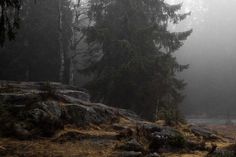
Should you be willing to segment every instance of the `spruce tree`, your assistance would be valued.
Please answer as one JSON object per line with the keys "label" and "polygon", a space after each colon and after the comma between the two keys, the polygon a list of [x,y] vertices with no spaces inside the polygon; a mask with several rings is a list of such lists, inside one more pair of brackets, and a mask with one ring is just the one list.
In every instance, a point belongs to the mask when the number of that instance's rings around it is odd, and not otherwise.
{"label": "spruce tree", "polygon": [[95,22],[87,31],[87,41],[90,47],[100,46],[102,50],[90,51],[86,54],[90,57],[90,65],[83,71],[94,75],[93,79],[86,86],[91,93],[94,100],[99,101],[114,106],[131,109],[137,112],[144,117],[151,119],[169,118],[177,120],[179,116],[178,109],[178,105],[183,99],[181,92],[185,85],[183,81],[176,78],[176,73],[187,68],[187,65],[180,65],[177,61],[173,54],[177,50],[183,45],[183,41],[191,34],[192,30],[181,32],[170,32],[167,26],[171,23],[176,24],[187,17],[190,13],[179,14],[178,12],[181,8],[182,4],[170,5],[161,0],[92,0],[92,5],[89,15],[91,21]]}
{"label": "spruce tree", "polygon": [[20,14],[19,13],[21,5],[21,0],[1,0],[0,3],[0,46],[3,46],[4,43],[7,38],[10,40],[14,39],[15,37],[16,31],[19,27],[20,17],[19,19]]}

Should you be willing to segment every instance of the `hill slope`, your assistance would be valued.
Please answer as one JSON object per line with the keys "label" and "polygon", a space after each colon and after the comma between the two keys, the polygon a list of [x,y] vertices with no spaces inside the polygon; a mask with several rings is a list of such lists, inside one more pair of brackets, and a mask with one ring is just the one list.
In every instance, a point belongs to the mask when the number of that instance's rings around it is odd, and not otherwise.
{"label": "hill slope", "polygon": [[231,143],[206,129],[203,129],[196,126],[179,125],[174,128],[143,120],[133,112],[127,110],[114,108],[98,103],[91,103],[89,100],[89,95],[85,92],[70,86],[63,85],[56,83],[11,82],[0,81],[0,156],[7,157],[145,157],[155,157],[162,156],[173,157],[177,156],[190,157],[195,157],[205,156],[209,153],[211,156],[215,156],[225,154],[229,156],[234,156],[234,152],[227,149],[220,150]]}

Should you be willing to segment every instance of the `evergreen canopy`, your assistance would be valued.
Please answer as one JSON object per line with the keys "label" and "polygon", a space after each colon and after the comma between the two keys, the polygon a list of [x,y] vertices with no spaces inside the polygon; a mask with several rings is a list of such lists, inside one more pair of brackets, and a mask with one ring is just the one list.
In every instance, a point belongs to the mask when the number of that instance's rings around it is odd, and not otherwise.
{"label": "evergreen canopy", "polygon": [[[190,13],[179,14],[178,12],[181,8],[182,4],[170,5],[161,0],[91,0],[92,6],[89,14],[90,20],[94,21],[94,25],[89,28],[87,34],[87,41],[90,46],[95,45],[100,45],[102,54],[89,65],[83,72],[94,73],[94,78],[87,86],[92,94],[93,99],[112,105],[132,109],[136,111],[147,118],[151,118],[166,107],[170,113],[177,116],[178,105],[182,100],[183,97],[181,91],[185,85],[183,81],[176,78],[176,72],[186,69],[188,66],[179,64],[173,54],[177,50],[183,45],[183,41],[191,34],[192,30],[181,32],[170,32],[167,26],[171,23],[176,24],[187,17]],[[97,50],[87,54],[91,57],[96,56]],[[163,114],[159,113],[159,118]]]}
{"label": "evergreen canopy", "polygon": [[0,3],[0,45],[2,46],[6,39],[7,38],[10,40],[14,39],[16,31],[19,27],[19,22],[20,20],[19,16],[19,12],[21,5],[21,0],[1,0]]}

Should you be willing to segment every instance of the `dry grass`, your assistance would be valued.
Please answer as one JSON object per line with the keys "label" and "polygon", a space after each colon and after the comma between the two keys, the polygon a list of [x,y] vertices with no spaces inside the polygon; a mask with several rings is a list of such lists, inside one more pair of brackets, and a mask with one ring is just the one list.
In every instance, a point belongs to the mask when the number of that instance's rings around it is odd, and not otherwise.
{"label": "dry grass", "polygon": [[56,135],[59,136],[68,132],[77,132],[81,134],[86,134],[86,136],[99,137],[95,139],[88,139],[72,141],[62,142],[64,143],[52,142],[55,137],[51,139],[46,139],[26,141],[21,141],[13,139],[8,138],[0,139],[0,156],[3,157],[106,157],[110,156],[112,152],[118,141],[112,140],[103,140],[103,136],[114,136],[117,134],[113,132],[108,132],[101,130],[82,130],[66,128],[65,130]]}
{"label": "dry grass", "polygon": [[188,153],[182,153],[178,154],[170,153],[163,154],[164,157],[205,157],[207,154],[207,152],[194,151],[196,152]]}
{"label": "dry grass", "polygon": [[89,140],[78,141],[74,143],[70,142],[68,142],[61,144],[49,141],[50,140],[45,140],[23,141],[16,141],[9,139],[1,139],[1,144],[2,146],[5,150],[5,156],[4,154],[4,150],[2,150],[4,156],[8,157],[12,156],[37,157],[106,157],[110,155],[116,143],[111,141],[106,143],[100,142],[89,141]]}
{"label": "dry grass", "polygon": [[[87,129],[82,129],[71,126],[68,126],[63,130],[59,132],[54,137],[50,139],[46,139],[23,141],[7,138],[0,138],[0,157],[109,157],[112,153],[117,145],[121,144],[121,141],[112,138],[117,136],[117,132],[112,129],[111,125],[97,127],[99,126],[91,126]],[[163,154],[163,157],[202,157],[206,156],[207,152],[203,151],[195,151],[188,153],[184,152],[170,153]],[[198,142],[202,141],[203,139],[192,134],[190,130],[188,125],[181,124],[175,127],[186,137],[186,139]],[[73,140],[67,139],[63,142],[56,142],[53,140],[59,138],[64,135],[71,132],[80,135],[84,136],[87,138]],[[218,148],[228,148],[233,145],[228,141],[214,141]],[[135,124],[122,117],[119,124],[123,126],[128,126],[134,129]],[[144,147],[148,147],[148,143],[140,139],[144,145]],[[207,140],[206,143],[209,147],[213,142]],[[231,132],[236,134],[232,128]],[[227,131],[226,129],[222,129],[222,131]]]}
{"label": "dry grass", "polygon": [[227,138],[231,139],[235,141],[236,137],[236,125],[210,125],[206,127],[210,128],[212,130],[216,130],[219,134]]}
{"label": "dry grass", "polygon": [[[181,132],[185,137],[187,139],[190,141],[199,142],[203,142],[205,143],[207,148],[211,148],[213,143],[214,144],[218,146],[216,147],[223,150],[232,150],[236,148],[234,144],[235,141],[230,140],[227,138],[222,137],[222,139],[216,140],[213,141],[204,139],[200,137],[195,136],[190,130],[188,125],[180,124],[174,127]],[[232,138],[232,137],[236,137],[236,127],[230,126],[205,126],[205,127],[215,131],[216,132],[220,134],[218,135],[224,135],[224,136]],[[168,153],[162,155],[165,157],[206,157],[208,153],[209,152],[203,151],[195,151],[193,152],[183,153],[179,152],[175,153]]]}

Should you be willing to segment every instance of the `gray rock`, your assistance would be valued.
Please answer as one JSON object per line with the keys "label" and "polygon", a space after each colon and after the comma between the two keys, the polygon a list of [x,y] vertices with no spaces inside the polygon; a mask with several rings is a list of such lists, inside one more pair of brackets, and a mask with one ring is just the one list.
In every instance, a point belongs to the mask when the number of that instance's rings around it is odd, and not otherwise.
{"label": "gray rock", "polygon": [[59,102],[53,101],[47,101],[45,102],[39,102],[39,107],[43,109],[45,111],[49,113],[58,119],[60,119],[60,118],[62,115],[62,108]]}
{"label": "gray rock", "polygon": [[59,93],[72,97],[79,99],[83,101],[89,102],[90,100],[90,95],[87,93],[82,91],[68,90],[60,90]]}
{"label": "gray rock", "polygon": [[103,143],[108,141],[112,141],[115,140],[115,136],[113,135],[92,135],[88,133],[81,133],[77,131],[67,131],[63,133],[51,140],[54,142],[64,143],[67,142],[74,142],[84,140],[92,140],[94,142]]}
{"label": "gray rock", "polygon": [[85,138],[87,137],[85,135],[75,131],[70,131],[65,133],[64,133],[60,135],[60,136],[53,139],[52,141],[55,142],[63,143],[66,142],[73,142],[84,139]]}
{"label": "gray rock", "polygon": [[20,139],[24,139],[22,140],[29,139],[31,137],[31,133],[26,129],[27,125],[25,123],[21,122],[22,123],[17,123],[15,124],[13,130],[14,128],[14,133],[17,138]]}
{"label": "gray rock", "polygon": [[162,148],[169,149],[184,148],[186,145],[186,141],[182,135],[176,130],[172,128],[168,127],[164,127],[159,131],[155,131],[152,133],[151,134],[149,138],[151,139],[151,144],[150,142],[149,149],[153,152],[157,152]]}
{"label": "gray rock", "polygon": [[66,118],[68,123],[75,124],[78,126],[84,126],[90,124],[101,124],[110,123],[116,120],[117,118],[113,112],[109,109],[94,105],[95,106],[87,106],[80,104],[69,104],[65,105]]}
{"label": "gray rock", "polygon": [[207,149],[205,142],[199,142],[191,141],[187,141],[186,144],[187,144],[187,148],[190,150],[194,150],[193,151],[195,150],[206,151]]}
{"label": "gray rock", "polygon": [[129,139],[133,136],[134,132],[132,129],[128,128],[123,128],[125,129],[120,130],[118,135],[117,136],[118,141],[119,140],[126,139],[128,138]]}
{"label": "gray rock", "polygon": [[145,156],[146,157],[160,157],[160,155],[156,153],[151,153]]}
{"label": "gray rock", "polygon": [[118,124],[112,124],[113,129],[119,131],[121,131],[125,129],[128,129],[128,127]]}
{"label": "gray rock", "polygon": [[190,128],[192,132],[193,133],[198,136],[201,136],[206,139],[214,139],[212,140],[216,139],[220,139],[219,138],[216,134],[209,130],[201,127],[195,126],[191,126],[191,128]]}
{"label": "gray rock", "polygon": [[[8,130],[18,130],[19,134],[28,132],[32,137],[51,136],[58,130],[64,127],[64,125],[69,124],[75,125],[79,127],[84,127],[90,124],[98,125],[103,124],[110,124],[118,122],[120,117],[132,120],[136,123],[137,119],[141,119],[136,114],[130,111],[111,107],[102,104],[89,102],[89,95],[84,91],[80,91],[75,87],[59,84],[61,83],[49,82],[12,82],[0,81],[0,89],[5,89],[0,91],[0,104],[8,104],[0,106],[6,111],[4,118],[0,116],[0,122],[4,124],[0,129],[1,134],[8,132]],[[134,132],[129,130],[125,137],[130,135]],[[17,125],[22,122],[24,126]],[[13,135],[13,133],[9,133],[9,135]]]}
{"label": "gray rock", "polygon": [[157,125],[153,123],[149,123],[141,122],[138,124],[138,128],[146,138],[150,139],[154,138],[151,136],[152,133],[157,132],[161,132],[162,130],[162,128]]}
{"label": "gray rock", "polygon": [[216,149],[213,153],[209,154],[208,155],[208,156],[215,157],[235,157],[235,155],[236,155],[234,151],[224,150]]}
{"label": "gray rock", "polygon": [[119,109],[119,113],[124,116],[128,117],[133,120],[142,120],[137,114],[132,111],[125,109]]}
{"label": "gray rock", "polygon": [[141,152],[129,151],[122,151],[120,152],[114,152],[111,157],[143,157],[143,154]]}
{"label": "gray rock", "polygon": [[28,116],[32,119],[30,120],[33,121],[36,123],[41,123],[39,122],[43,119],[48,119],[49,120],[50,115],[49,117],[48,113],[41,109],[37,108],[36,108],[31,110],[28,112]]}
{"label": "gray rock", "polygon": [[162,129],[158,131],[153,131],[155,132],[151,133],[151,138],[154,139],[164,138],[166,139],[173,138],[177,137],[182,136],[178,131],[172,128],[168,127],[163,127]]}
{"label": "gray rock", "polygon": [[11,108],[12,107],[19,105],[25,105],[30,104],[37,101],[38,99],[39,101],[39,96],[33,93],[21,93],[15,92],[17,93],[0,93],[0,102],[4,104],[8,104]]}
{"label": "gray rock", "polygon": [[69,104],[65,105],[66,116],[65,114],[65,116],[68,123],[77,125],[78,126],[84,126],[90,123],[88,122],[91,122],[92,116],[93,115],[97,114],[96,113],[92,108],[86,106],[74,104]]}
{"label": "gray rock", "polygon": [[40,127],[39,130],[42,130],[43,128],[47,130],[47,128],[51,130],[51,131],[61,129],[63,126],[61,116],[62,118],[62,108],[58,102],[54,101],[44,101],[42,102],[38,102],[34,104],[31,105],[32,110],[31,108],[27,113],[27,117],[24,118],[29,119],[30,119],[30,122],[34,122],[33,123],[37,129],[37,126]]}
{"label": "gray rock", "polygon": [[117,149],[127,151],[144,152],[142,151],[144,151],[144,147],[139,143],[138,143],[136,139],[132,139],[130,140],[124,144],[118,147]]}

